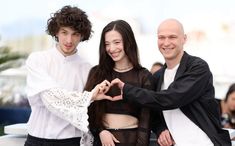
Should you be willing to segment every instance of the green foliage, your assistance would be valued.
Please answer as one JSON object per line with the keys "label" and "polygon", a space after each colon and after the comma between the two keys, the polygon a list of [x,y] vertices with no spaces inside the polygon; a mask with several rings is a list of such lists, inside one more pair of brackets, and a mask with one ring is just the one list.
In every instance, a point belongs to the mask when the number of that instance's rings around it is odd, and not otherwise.
{"label": "green foliage", "polygon": [[11,68],[20,67],[23,63],[23,61],[28,55],[24,53],[15,52],[11,52],[11,48],[6,46],[2,46],[1,48],[0,46],[0,71],[1,71]]}
{"label": "green foliage", "polygon": [[11,48],[7,46],[4,46],[0,47],[0,52],[1,54],[5,54],[10,52]]}

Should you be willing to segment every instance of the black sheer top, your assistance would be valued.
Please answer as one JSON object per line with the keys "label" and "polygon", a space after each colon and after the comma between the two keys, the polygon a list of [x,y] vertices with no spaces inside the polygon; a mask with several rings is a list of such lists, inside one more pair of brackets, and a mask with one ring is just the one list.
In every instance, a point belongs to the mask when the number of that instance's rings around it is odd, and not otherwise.
{"label": "black sheer top", "polygon": [[[133,145],[131,144],[127,144],[130,143],[126,141],[131,141],[135,143],[134,145],[137,146],[145,146],[149,144],[150,128],[150,113],[149,109],[144,108],[137,104],[132,102],[132,103],[123,100],[119,101],[114,101],[116,102],[105,100],[101,100],[103,101],[97,101],[93,102],[89,108],[89,119],[90,129],[94,136],[96,142],[96,138],[100,139],[99,138],[99,132],[105,128],[102,121],[102,117],[103,117],[105,113],[124,114],[133,116],[137,118],[139,122],[138,127],[136,131],[130,131],[120,132],[122,131],[117,132],[109,131],[122,143],[127,143],[123,145]],[[152,75],[147,69],[143,68],[140,69],[133,69],[126,72],[117,72],[113,70],[113,71],[110,76],[109,75],[106,79],[110,81],[116,78],[120,78],[123,82],[139,87],[153,90],[154,86],[153,82]],[[120,94],[115,88],[112,89],[106,94],[112,96],[116,94]],[[88,79],[89,83],[89,79],[96,71],[95,67],[91,69]],[[130,140],[125,140],[125,138],[127,138]],[[101,121],[100,123],[98,122]],[[124,136],[127,135],[129,136]]]}
{"label": "black sheer top", "polygon": [[[149,80],[149,73],[147,70],[143,69],[137,72],[136,70],[132,69],[132,70],[122,73],[114,71],[113,71],[111,79],[113,79],[118,78],[126,83],[128,83],[135,86],[150,89],[152,89],[152,85],[150,81]],[[139,119],[141,117],[139,117],[141,110],[141,108],[137,105],[134,103],[128,103],[128,102],[123,100],[117,101],[115,102],[106,100],[105,103],[105,109],[106,113],[123,114],[130,115],[135,117]],[[114,89],[107,93],[107,95],[113,96],[117,91]]]}

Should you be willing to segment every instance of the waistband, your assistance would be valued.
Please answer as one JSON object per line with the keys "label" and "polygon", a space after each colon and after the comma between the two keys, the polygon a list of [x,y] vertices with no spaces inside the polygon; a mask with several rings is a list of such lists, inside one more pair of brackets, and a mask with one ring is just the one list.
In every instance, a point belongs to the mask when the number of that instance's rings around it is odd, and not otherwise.
{"label": "waistband", "polygon": [[119,128],[115,129],[111,128],[106,128],[106,130],[111,131],[134,131],[138,129],[139,128],[123,128],[125,129]]}
{"label": "waistband", "polygon": [[27,139],[27,140],[36,142],[51,143],[61,143],[59,144],[64,143],[68,143],[73,142],[80,143],[80,141],[81,137],[68,138],[64,139],[48,139],[35,137],[33,136],[28,134]]}

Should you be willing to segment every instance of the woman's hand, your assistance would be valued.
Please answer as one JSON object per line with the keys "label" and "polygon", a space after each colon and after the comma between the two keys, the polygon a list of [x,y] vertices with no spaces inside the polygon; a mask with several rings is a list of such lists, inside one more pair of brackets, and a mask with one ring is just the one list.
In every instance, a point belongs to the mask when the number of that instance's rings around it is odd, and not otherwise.
{"label": "woman's hand", "polygon": [[105,80],[99,84],[98,83],[92,91],[91,90],[92,94],[92,100],[100,100],[105,99],[112,100],[112,97],[105,95],[105,93],[107,93],[111,85],[111,83],[109,81]]}
{"label": "woman's hand", "polygon": [[114,135],[107,130],[102,130],[104,131],[101,131],[99,135],[102,145],[103,146],[115,146],[115,143],[120,143],[114,136]]}

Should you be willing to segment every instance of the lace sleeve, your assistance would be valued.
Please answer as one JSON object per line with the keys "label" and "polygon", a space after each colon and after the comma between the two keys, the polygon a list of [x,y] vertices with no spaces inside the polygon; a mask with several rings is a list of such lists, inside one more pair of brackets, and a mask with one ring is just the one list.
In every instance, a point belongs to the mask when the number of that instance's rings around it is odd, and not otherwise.
{"label": "lace sleeve", "polygon": [[51,89],[43,91],[40,95],[42,99],[43,102],[48,109],[50,111],[54,114],[61,118],[62,118],[69,122],[76,127],[81,130],[85,132],[88,132],[88,113],[87,115],[88,109],[89,104],[90,106],[91,98],[91,92],[86,92],[86,91],[82,93],[76,92],[69,92],[65,90],[58,88],[51,88]]}
{"label": "lace sleeve", "polygon": [[83,132],[80,143],[80,146],[93,146],[93,143],[94,139],[91,132],[89,131],[86,133]]}

